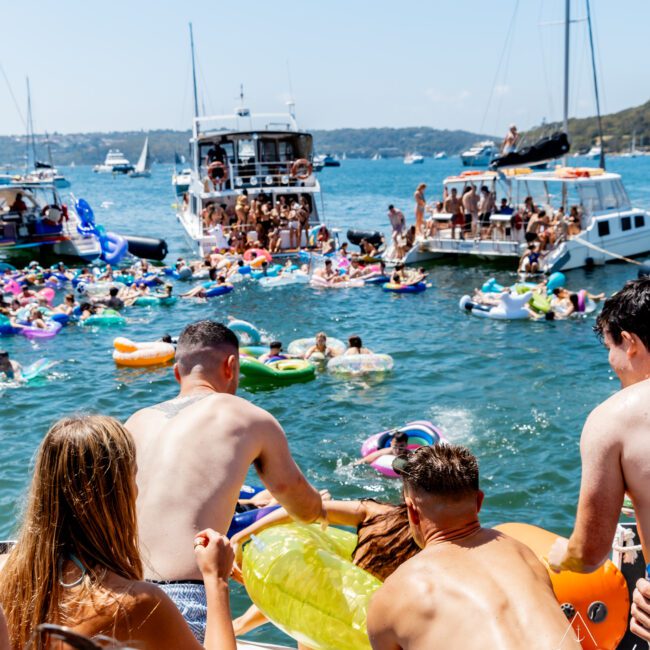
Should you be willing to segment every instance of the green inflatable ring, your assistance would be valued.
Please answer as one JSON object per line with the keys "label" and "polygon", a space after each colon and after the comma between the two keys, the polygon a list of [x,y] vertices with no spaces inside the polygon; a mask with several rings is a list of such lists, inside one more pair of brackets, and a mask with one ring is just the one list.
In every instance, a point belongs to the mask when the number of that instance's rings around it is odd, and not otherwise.
{"label": "green inflatable ring", "polygon": [[293,638],[317,650],[371,650],[366,628],[366,615],[370,598],[381,585],[379,580],[350,561],[356,542],[356,535],[330,526],[324,533],[318,525],[301,525],[296,523],[274,526],[263,531],[244,547],[243,554],[243,575],[248,594],[260,610],[277,626]]}
{"label": "green inflatable ring", "polygon": [[82,322],[83,325],[108,326],[121,326],[126,324],[126,319],[120,315],[117,311],[110,309],[106,309],[100,314],[92,315],[83,321]]}
{"label": "green inflatable ring", "polygon": [[240,372],[247,380],[251,380],[256,383],[263,382],[287,382],[309,381],[315,377],[315,367],[307,361],[299,359],[278,360],[267,364],[246,356],[240,356]]}

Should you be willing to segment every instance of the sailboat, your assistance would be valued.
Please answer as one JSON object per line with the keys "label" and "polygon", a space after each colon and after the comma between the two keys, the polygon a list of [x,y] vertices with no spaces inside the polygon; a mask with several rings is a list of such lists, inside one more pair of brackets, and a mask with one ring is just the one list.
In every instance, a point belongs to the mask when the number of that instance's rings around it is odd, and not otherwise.
{"label": "sailboat", "polygon": [[148,136],[145,140],[142,151],[133,171],[130,172],[130,177],[151,177],[151,159],[149,149]]}

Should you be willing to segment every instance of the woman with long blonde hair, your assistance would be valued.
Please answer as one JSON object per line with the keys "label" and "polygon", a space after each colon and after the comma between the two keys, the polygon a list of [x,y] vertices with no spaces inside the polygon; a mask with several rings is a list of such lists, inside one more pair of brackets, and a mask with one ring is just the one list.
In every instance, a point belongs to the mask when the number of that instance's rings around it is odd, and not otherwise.
{"label": "woman with long blonde hair", "polygon": [[[156,586],[142,581],[143,569],[139,550],[136,518],[135,447],[130,434],[117,420],[106,416],[90,415],[62,418],[48,431],[39,448],[23,521],[16,544],[0,572],[0,604],[5,611],[12,649],[20,650],[29,641],[38,625],[46,622],[65,626],[88,636],[107,635],[119,641],[134,641],[142,648],[168,649],[201,647],[172,601]],[[194,542],[197,561],[205,582],[208,610],[205,648],[230,649],[236,648],[230,619],[228,582],[233,556],[227,540],[209,528],[197,534]]]}

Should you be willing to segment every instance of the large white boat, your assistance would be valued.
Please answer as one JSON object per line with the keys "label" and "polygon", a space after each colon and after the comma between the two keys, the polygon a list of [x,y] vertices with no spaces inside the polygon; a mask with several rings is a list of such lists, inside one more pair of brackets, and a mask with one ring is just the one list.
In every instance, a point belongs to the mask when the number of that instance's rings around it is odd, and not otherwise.
{"label": "large white boat", "polygon": [[416,153],[409,153],[404,156],[403,163],[410,165],[415,164],[423,164],[425,158],[421,155]]}
{"label": "large white boat", "polygon": [[598,145],[593,145],[585,155],[585,157],[592,159],[596,159],[600,158],[602,151],[602,147]]}
{"label": "large white boat", "polygon": [[117,149],[110,149],[103,164],[95,165],[92,170],[97,173],[116,173],[127,174],[133,171],[134,167],[124,155],[122,152]]}
{"label": "large white boat", "polygon": [[488,140],[477,143],[461,154],[461,161],[464,166],[477,167],[487,167],[492,159],[499,153],[494,142],[495,141]]}
{"label": "large white boat", "polygon": [[[185,198],[178,206],[177,217],[184,229],[193,251],[201,256],[224,246],[228,228],[209,229],[202,218],[203,210],[211,205],[225,205],[226,214],[234,216],[237,199],[245,194],[249,202],[263,195],[270,200],[273,209],[282,202],[290,205],[303,199],[308,208],[310,228],[319,222],[320,185],[312,170],[313,143],[311,134],[299,129],[292,112],[279,114],[252,114],[247,108],[239,107],[230,115],[194,117],[192,137],[190,141],[191,159],[191,172]],[[280,234],[281,250],[291,249],[291,233],[288,224],[280,222]],[[254,226],[239,226],[246,229],[245,234],[248,241],[257,241],[257,233]],[[309,245],[304,233],[298,245],[302,247]]]}
{"label": "large white boat", "polygon": [[[412,248],[401,258],[406,264],[416,264],[436,259],[464,256],[495,260],[512,258],[514,265],[527,249],[523,224],[515,218],[523,212],[526,197],[532,197],[534,204],[552,217],[562,205],[567,207],[567,215],[574,206],[579,210],[579,233],[560,235],[540,256],[540,267],[545,272],[564,271],[587,266],[599,265],[625,257],[637,256],[650,251],[650,213],[631,204],[620,175],[597,168],[558,167],[552,171],[534,172],[528,169],[509,170],[504,173],[488,171],[478,174],[468,172],[446,178],[443,185],[448,194],[455,188],[459,197],[470,184],[478,188],[486,186],[495,197],[498,206],[503,198],[508,207],[503,211],[494,213],[474,237],[460,238],[460,228],[454,234],[451,226],[453,215],[446,213],[433,213],[430,218],[435,222],[435,234],[417,240]],[[397,251],[393,245],[384,256],[390,260],[400,259]]]}
{"label": "large white boat", "polygon": [[78,226],[79,220],[74,209],[65,206],[54,186],[41,184],[36,187],[28,184],[0,186],[0,257],[7,259],[59,258],[64,257],[72,260],[85,262],[97,259],[102,252],[99,240],[95,235],[82,233]]}

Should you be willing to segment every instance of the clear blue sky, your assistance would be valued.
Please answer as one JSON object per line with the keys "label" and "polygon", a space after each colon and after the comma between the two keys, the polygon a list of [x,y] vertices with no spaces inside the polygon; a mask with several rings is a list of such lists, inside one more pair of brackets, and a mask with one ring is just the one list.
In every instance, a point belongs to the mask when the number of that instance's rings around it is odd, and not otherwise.
{"label": "clear blue sky", "polygon": [[[561,118],[563,26],[564,0],[520,0],[511,38],[507,35],[517,0],[334,0],[314,1],[256,0],[242,1],[97,0],[37,0],[2,4],[3,36],[0,42],[0,60],[24,114],[25,108],[25,75],[30,75],[35,130],[74,132],[189,127],[192,112],[187,22],[194,24],[202,102],[208,112],[231,112],[242,81],[249,106],[256,112],[282,111],[290,92],[288,67],[300,125],[307,128],[430,126],[501,134],[513,120],[522,128]],[[650,38],[650,3],[646,0],[592,0],[604,112],[612,112],[650,100]],[[573,27],[571,115],[587,115],[595,113],[585,23],[576,23]],[[0,77],[0,134],[22,133],[24,128],[4,79]],[[574,17],[585,17],[584,0],[573,0]]]}

